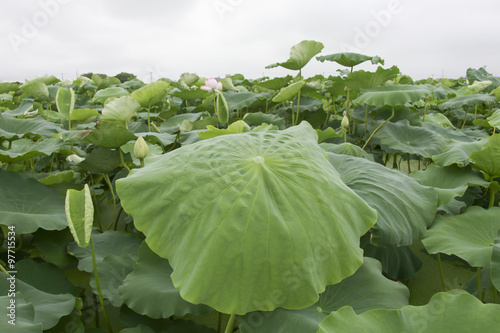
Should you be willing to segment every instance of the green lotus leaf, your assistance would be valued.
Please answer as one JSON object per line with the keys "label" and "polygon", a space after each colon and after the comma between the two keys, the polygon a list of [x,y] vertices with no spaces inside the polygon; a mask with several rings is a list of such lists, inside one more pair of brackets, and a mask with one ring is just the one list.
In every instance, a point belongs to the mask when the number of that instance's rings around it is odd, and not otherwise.
{"label": "green lotus leaf", "polygon": [[17,173],[0,170],[0,188],[2,200],[0,200],[0,224],[15,227],[16,234],[25,234],[35,232],[38,228],[49,230],[61,230],[68,227],[64,211],[64,197],[60,196],[57,191],[40,183],[34,179],[30,178],[23,178]]}
{"label": "green lotus leaf", "polygon": [[422,122],[421,126],[434,132],[442,136],[448,140],[454,140],[462,142],[472,142],[480,140],[483,137],[488,134],[485,132],[470,130],[466,128],[464,130],[460,130],[454,129],[450,127],[443,127],[439,125],[428,122]]}
{"label": "green lotus leaf", "polygon": [[330,162],[338,171],[343,182],[353,190],[371,206],[377,210],[378,214],[377,224],[372,229],[373,237],[371,241],[374,245],[391,246],[400,246],[409,245],[422,236],[427,228],[432,223],[437,207],[437,196],[432,188],[420,185],[417,181],[402,173],[387,168],[377,163],[361,158],[345,155],[327,153]]}
{"label": "green lotus leaf", "polygon": [[491,280],[496,289],[499,290],[500,288],[500,229],[499,229],[493,246],[491,260],[490,272],[491,276]]}
{"label": "green lotus leaf", "polygon": [[8,101],[12,102],[14,96],[10,94],[0,94],[0,101]]}
{"label": "green lotus leaf", "polygon": [[428,252],[432,254],[441,253],[456,255],[469,263],[472,267],[482,267],[489,268],[491,259],[493,246],[500,226],[500,208],[496,207],[486,210],[478,206],[472,206],[467,209],[466,212],[460,215],[438,215],[430,229],[426,233],[422,241]]}
{"label": "green lotus leaf", "polygon": [[346,142],[346,143],[337,144],[325,143],[321,143],[320,146],[326,151],[332,153],[339,154],[348,155],[356,157],[364,158],[368,157],[368,153],[359,147],[350,143]]}
{"label": "green lotus leaf", "polygon": [[67,89],[65,88],[59,88],[57,92],[56,99],[56,105],[59,112],[64,118],[69,119],[74,108],[75,104],[75,94],[72,88]]}
{"label": "green lotus leaf", "polygon": [[[95,173],[109,173],[122,164],[119,151],[100,147],[98,147],[85,156],[85,160],[84,160],[78,164],[78,168]],[[130,162],[131,160],[130,154],[124,154],[124,162]]]}
{"label": "green lotus leaf", "polygon": [[116,98],[129,95],[129,92],[125,89],[121,87],[112,87],[104,89],[103,89],[96,92],[92,100],[93,103],[99,103],[104,104],[104,103],[108,98],[112,98],[114,97]]}
{"label": "green lotus leaf", "polygon": [[496,102],[496,97],[491,95],[479,94],[471,94],[473,95],[468,95],[456,97],[446,102],[439,105],[439,109],[454,109],[461,108],[465,106],[471,107],[485,103],[491,103]]}
{"label": "green lotus leaf", "polygon": [[184,114],[176,115],[166,120],[161,124],[159,128],[161,132],[166,132],[170,134],[174,134],[179,131],[180,126],[181,126],[183,121],[186,120],[193,122],[197,120],[202,116],[201,112],[197,113],[188,113]]}
{"label": "green lotus leaf", "polygon": [[138,139],[136,136],[121,124],[116,123],[107,121],[101,121],[96,128],[88,133],[85,137],[84,142],[88,142],[101,147],[106,148],[117,148],[121,146],[129,141]]}
{"label": "green lotus leaf", "polygon": [[342,53],[338,53],[322,56],[316,57],[317,60],[322,62],[326,61],[330,61],[335,62],[343,66],[348,67],[353,67],[366,61],[370,60],[373,65],[379,63],[384,64],[384,60],[376,56],[371,57],[357,53],[349,52],[344,52]]}
{"label": "green lotus leaf", "polygon": [[475,151],[470,154],[470,158],[474,164],[473,163],[473,167],[478,169],[482,171],[486,176],[487,174],[487,179],[492,179],[500,177],[500,134],[496,134],[491,136],[481,150]]}
{"label": "green lotus leaf", "polygon": [[[10,110],[4,111],[4,112],[0,114],[0,117],[11,116],[15,117],[18,116],[24,115],[25,113],[33,110],[33,99],[27,98],[28,99],[23,99],[17,108]],[[0,127],[0,133],[2,132],[1,125]]]}
{"label": "green lotus leaf", "polygon": [[175,97],[178,97],[185,100],[190,100],[203,99],[208,97],[211,96],[211,93],[207,91],[197,88],[193,88],[195,89],[188,89],[178,90],[176,89],[172,90],[171,95]]}
{"label": "green lotus leaf", "polygon": [[[119,255],[127,253],[135,255],[142,241],[136,236],[130,233],[126,233],[114,231],[105,231],[107,232],[100,233],[94,232],[92,236],[94,244],[96,264],[100,263],[107,255]],[[75,243],[70,243],[67,250],[79,260],[78,269],[88,272],[93,272],[92,260],[92,256],[90,247],[82,248]]]}
{"label": "green lotus leaf", "polygon": [[403,284],[389,280],[381,274],[382,267],[379,261],[365,257],[363,265],[352,275],[336,285],[328,286],[314,305],[303,309],[295,310],[286,310],[279,308],[270,313],[262,312],[253,312],[238,318],[239,327],[243,332],[252,333],[298,332],[305,333],[313,333],[317,332],[319,324],[331,313],[345,306],[351,306],[355,312],[359,314],[369,310],[382,308],[387,309],[398,309],[404,306],[408,305],[409,291]]}
{"label": "green lotus leaf", "polygon": [[332,138],[343,137],[346,132],[345,128],[338,131],[340,132],[336,132],[333,128],[329,127],[324,130],[317,129],[316,131],[318,136],[318,143],[320,143],[327,139]]}
{"label": "green lotus leaf", "polygon": [[270,124],[278,126],[279,129],[284,129],[285,127],[285,120],[277,115],[273,114],[268,114],[260,112],[254,112],[250,113],[247,113],[243,118],[244,121],[251,125],[258,126],[265,123],[266,124]]}
{"label": "green lotus leaf", "polygon": [[199,76],[193,73],[183,73],[182,75],[181,73],[180,80],[182,80],[187,86],[191,86],[194,84],[199,80]]}
{"label": "green lotus leaf", "polygon": [[395,79],[400,72],[396,65],[389,69],[384,69],[379,66],[375,72],[369,72],[361,70],[355,71],[348,74],[345,80],[347,86],[351,89],[357,91],[364,89],[372,88],[384,85],[387,81]]}
{"label": "green lotus leaf", "polygon": [[293,78],[291,75],[288,75],[284,77],[278,77],[264,81],[263,81],[256,83],[259,86],[272,90],[278,90],[286,86]]}
{"label": "green lotus leaf", "polygon": [[30,83],[26,83],[21,86],[21,88],[28,96],[32,96],[36,101],[49,101],[50,98],[48,89],[46,84],[42,82],[32,82]]}
{"label": "green lotus leaf", "polygon": [[491,116],[487,118],[488,121],[490,125],[499,129],[500,131],[500,109],[499,109],[494,112],[493,112]]}
{"label": "green lotus leaf", "polygon": [[25,160],[32,157],[42,155],[50,155],[53,153],[59,152],[65,145],[64,141],[60,139],[55,138],[53,139],[47,139],[38,142],[34,142],[28,139],[19,139],[12,142],[11,149],[7,150],[0,150],[0,161],[9,163],[13,163]]}
{"label": "green lotus leaf", "polygon": [[285,62],[277,63],[266,66],[266,68],[274,68],[280,66],[292,70],[300,70],[316,55],[321,52],[324,47],[322,43],[315,41],[309,40],[305,40],[291,47],[289,59]]}
{"label": "green lotus leaf", "polygon": [[271,93],[263,93],[241,92],[224,92],[223,94],[227,102],[230,111],[236,110],[240,110],[251,107],[252,105],[261,100],[263,100],[271,96]]}
{"label": "green lotus leaf", "polygon": [[[26,302],[33,304],[34,310],[34,323],[41,323],[44,330],[54,327],[58,322],[60,318],[71,313],[75,304],[75,297],[70,294],[52,294],[41,291],[17,278],[15,282],[16,287],[16,291],[19,291]],[[0,296],[6,296],[8,291],[10,282],[7,279],[8,275],[0,271]]]}
{"label": "green lotus leaf", "polygon": [[15,326],[8,321],[13,319],[9,316],[12,297],[6,296],[0,296],[0,307],[5,311],[5,315],[0,322],[0,331],[5,332],[12,332],[14,327],[15,333],[43,333],[42,323],[34,323],[35,313],[33,304],[26,302],[23,296],[19,291],[15,295],[15,313],[13,314]]}
{"label": "green lotus leaf", "polygon": [[0,82],[0,94],[1,94],[18,91],[17,90],[19,89],[19,84],[10,82]]}
{"label": "green lotus leaf", "polygon": [[104,107],[102,111],[102,120],[106,120],[126,122],[130,121],[137,113],[141,106],[133,97],[127,96],[123,96],[116,99],[109,101]]}
{"label": "green lotus leaf", "polygon": [[187,314],[199,315],[210,312],[212,309],[205,305],[194,305],[182,299],[178,291],[174,286],[170,277],[172,273],[172,269],[167,260],[160,257],[149,249],[146,243],[143,243],[139,249],[137,263],[134,267],[133,272],[128,275],[118,289],[120,295],[126,305],[131,309],[138,313],[155,319],[164,318],[168,318],[173,315],[178,316],[183,316]]}
{"label": "green lotus leaf", "polygon": [[198,136],[199,135],[201,139],[207,139],[212,138],[223,135],[233,134],[237,134],[247,132],[251,129],[250,128],[247,123],[241,120],[238,120],[227,127],[227,129],[219,129],[212,126],[207,126],[207,131],[202,132],[198,132]]}
{"label": "green lotus leaf", "polygon": [[467,71],[467,78],[470,83],[474,83],[476,81],[489,81],[493,82],[493,85],[488,88],[487,90],[489,90],[497,87],[500,86],[500,79],[487,72],[484,67],[482,67],[478,69],[468,68]]}
{"label": "green lotus leaf", "polygon": [[99,116],[99,112],[97,110],[93,109],[86,108],[84,109],[74,109],[71,113],[69,120],[79,121],[83,121],[89,119],[87,118],[95,117]]}
{"label": "green lotus leaf", "polygon": [[37,174],[37,178],[40,182],[41,183],[45,185],[51,185],[58,184],[64,182],[70,182],[74,177],[75,173],[71,170],[67,170],[63,171],[57,171],[50,173],[43,173],[45,174],[39,173]]}
{"label": "green lotus leaf", "polygon": [[298,94],[300,90],[306,83],[305,81],[301,80],[302,81],[295,82],[284,88],[271,100],[274,102],[281,102],[289,100],[293,98]]}
{"label": "green lotus leaf", "polygon": [[447,140],[440,135],[423,127],[411,126],[407,120],[403,120],[395,123],[390,122],[385,124],[375,135],[380,141],[384,145],[388,146],[390,149],[405,153],[414,154],[429,158],[434,155],[440,154],[443,150],[443,146],[446,144]]}
{"label": "green lotus leaf", "polygon": [[39,290],[51,294],[70,294],[78,297],[78,291],[68,280],[64,272],[55,266],[55,265],[44,262],[38,262],[32,259],[22,259],[16,263],[16,272],[17,270],[16,278],[21,280],[26,283]]}
{"label": "green lotus leaf", "polygon": [[87,247],[89,243],[91,235],[94,218],[94,208],[88,184],[85,184],[84,189],[80,191],[72,189],[68,189],[66,193],[65,205],[65,209],[68,225],[77,245],[83,248]]}
{"label": "green lotus leaf", "polygon": [[33,77],[35,78],[27,79],[25,81],[26,83],[39,82],[41,82],[47,85],[53,85],[60,82],[61,80],[56,77],[52,75],[46,74],[42,75]]}
{"label": "green lotus leaf", "polygon": [[164,146],[167,146],[174,143],[176,141],[177,137],[176,135],[167,133],[145,132],[137,132],[139,133],[134,133],[136,137],[142,136],[144,139],[153,143],[159,143]]}
{"label": "green lotus leaf", "polygon": [[228,122],[230,117],[228,105],[226,100],[223,94],[219,92],[217,92],[215,101],[216,105],[217,114],[219,122],[223,123],[224,124]]}
{"label": "green lotus leaf", "polygon": [[415,102],[423,98],[432,94],[432,90],[428,87],[423,85],[406,85],[400,84],[398,85],[394,85],[377,87],[366,89],[362,89],[360,95],[353,102],[353,104],[362,105],[369,104],[367,105],[382,106],[397,106],[412,102]]}
{"label": "green lotus leaf", "polygon": [[[133,267],[137,259],[136,255],[126,252],[119,255],[110,254],[97,264],[97,268],[100,285],[103,298],[108,299],[111,304],[116,307],[119,307],[124,303],[119,293],[118,289],[122,284],[127,276],[129,274],[133,271]],[[98,295],[98,291],[96,285],[95,275],[92,275],[90,279],[90,285],[95,295]],[[158,302],[154,304],[158,307]]]}
{"label": "green lotus leaf", "polygon": [[62,132],[61,126],[46,120],[41,117],[37,117],[29,120],[22,119],[18,119],[0,114],[0,138],[4,138],[8,140],[14,140],[28,136],[33,136],[33,138],[49,138],[56,134]]}
{"label": "green lotus leaf", "polygon": [[481,150],[482,146],[489,140],[485,138],[479,141],[467,142],[451,140],[445,145],[442,153],[432,156],[434,163],[442,167],[448,166],[453,164],[457,164],[458,166],[463,167],[469,164],[470,160],[469,159],[470,154],[474,151]]}
{"label": "green lotus leaf", "polygon": [[141,106],[146,108],[160,103],[167,95],[167,90],[170,86],[167,82],[162,80],[158,80],[140,88],[131,93],[130,96],[134,98]]}
{"label": "green lotus leaf", "polygon": [[424,121],[427,122],[433,123],[440,126],[445,127],[450,127],[454,129],[455,128],[451,122],[444,114],[440,113],[430,113],[432,114],[427,114]]}
{"label": "green lotus leaf", "polygon": [[494,304],[484,304],[475,297],[464,291],[454,290],[446,293],[442,292],[434,295],[426,306],[406,306],[399,310],[376,309],[357,315],[351,307],[344,307],[337,311],[332,313],[320,324],[320,328],[317,333],[328,333],[332,332],[357,333],[361,332],[382,333],[423,332],[469,332],[473,331],[488,332],[496,332],[500,324],[500,305]]}
{"label": "green lotus leaf", "polygon": [[52,263],[60,267],[67,267],[73,265],[76,261],[75,257],[68,254],[66,250],[69,243],[74,241],[74,240],[68,227],[60,231],[48,231],[40,228],[34,235],[33,244],[40,255],[45,261]]}
{"label": "green lotus leaf", "polygon": [[478,94],[479,93],[486,89],[487,87],[492,85],[493,82],[488,80],[486,81],[476,81],[466,87],[466,95]]}
{"label": "green lotus leaf", "polygon": [[435,164],[430,164],[425,171],[414,171],[410,176],[418,181],[422,185],[433,187],[436,191],[438,195],[438,206],[448,205],[456,196],[461,197],[465,192],[469,186],[481,186],[488,188],[490,183],[484,180],[481,174],[470,168],[461,168],[456,165],[452,165],[445,167],[441,167]]}
{"label": "green lotus leaf", "polygon": [[[290,308],[301,308],[312,305],[327,285],[336,283],[353,274],[362,262],[361,251],[357,245],[360,238],[376,221],[376,212],[344,184],[317,143],[317,136],[309,124],[303,123],[283,131],[251,132],[213,138],[182,147],[160,157],[139,170],[133,170],[127,178],[115,182],[125,211],[134,217],[135,227],[146,235],[146,241],[152,250],[169,261],[173,269],[172,281],[184,299],[194,304],[203,303],[225,313],[243,314],[250,311],[260,310],[269,311],[277,307]],[[293,268],[307,261],[310,265],[306,272],[294,272]],[[273,301],[268,301],[271,294],[287,295]],[[299,283],[289,283],[299,274]]]}

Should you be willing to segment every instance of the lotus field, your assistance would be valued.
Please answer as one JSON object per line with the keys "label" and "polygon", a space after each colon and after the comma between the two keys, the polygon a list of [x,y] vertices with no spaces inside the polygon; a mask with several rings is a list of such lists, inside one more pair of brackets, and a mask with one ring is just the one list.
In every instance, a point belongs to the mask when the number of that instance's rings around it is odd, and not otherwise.
{"label": "lotus field", "polygon": [[[96,74],[64,82],[51,75],[38,76],[21,83],[0,82],[0,270],[0,332],[167,332],[317,333],[336,332],[499,332],[500,314],[497,291],[500,287],[500,79],[482,69],[467,68],[464,78],[414,81],[395,67],[385,68],[383,58],[355,53],[322,54],[323,43],[305,40],[291,48],[289,59],[266,67],[272,77],[274,66],[288,69],[290,74],[282,77],[249,79],[238,73],[218,80],[185,72],[178,80],[162,79],[146,84],[133,78],[127,80]],[[302,69],[311,61],[320,61],[329,75],[302,77]],[[370,71],[355,68],[363,63]]]}

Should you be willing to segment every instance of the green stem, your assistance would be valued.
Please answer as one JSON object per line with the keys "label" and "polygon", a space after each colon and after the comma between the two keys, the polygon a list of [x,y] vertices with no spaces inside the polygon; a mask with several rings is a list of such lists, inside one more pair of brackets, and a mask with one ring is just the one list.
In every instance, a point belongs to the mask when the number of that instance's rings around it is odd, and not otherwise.
{"label": "green stem", "polygon": [[468,113],[468,107],[466,110],[465,118],[464,116],[464,121],[461,127],[461,130],[463,130],[465,125]]}
{"label": "green stem", "polygon": [[0,266],[0,270],[5,273],[5,274],[10,275],[1,264]]}
{"label": "green stem", "polygon": [[150,117],[151,101],[148,106],[148,132],[151,132],[151,124]]}
{"label": "green stem", "polygon": [[475,109],[474,120],[476,120],[477,114],[477,105],[475,105]]}
{"label": "green stem", "polygon": [[426,113],[427,107],[427,100],[425,100],[424,109],[423,117],[422,122],[426,121],[425,120]]}
{"label": "green stem", "polygon": [[[350,103],[350,92],[349,87],[347,87],[346,100],[346,108],[345,106],[346,115],[349,119],[350,117],[349,111]],[[349,127],[347,128],[349,135],[350,133],[350,128]]]}
{"label": "green stem", "polygon": [[103,232],[103,229],[101,223],[99,210],[99,206],[95,193],[95,187],[92,175],[93,174],[89,173],[90,175],[91,183],[93,191],[92,191],[93,193],[94,207],[96,207],[95,212],[97,220],[99,227],[100,232]]}
{"label": "green stem", "polygon": [[325,128],[327,123],[329,119],[330,112],[331,106],[327,108],[327,112],[325,122],[323,124],[322,129],[324,129]]}
{"label": "green stem", "polygon": [[143,168],[145,166],[144,159],[145,158],[141,158],[140,161],[140,167]]}
{"label": "green stem", "polygon": [[365,136],[367,133],[367,129],[368,113],[368,104],[366,105],[365,116],[365,122],[364,126],[365,132]]}
{"label": "green stem", "polygon": [[296,116],[294,125],[297,125],[298,123],[299,112],[300,100],[301,90],[298,91],[297,107]]}
{"label": "green stem", "polygon": [[367,145],[375,133],[384,125],[394,117],[394,106],[392,109],[392,113],[390,117],[388,118],[374,130],[370,136],[367,141],[362,148],[364,150]]}
{"label": "green stem", "polygon": [[498,304],[498,301],[497,290],[493,285],[493,302],[494,304]]}
{"label": "green stem", "polygon": [[478,294],[478,298],[481,302],[482,301],[482,297],[481,280],[481,267],[478,267],[477,270],[477,280]]}
{"label": "green stem", "polygon": [[441,258],[440,257],[440,253],[437,253],[437,257],[438,265],[440,273],[441,281],[443,289],[443,291],[447,291],[446,285],[445,282],[444,274],[442,266]]}
{"label": "green stem", "polygon": [[231,315],[225,330],[225,333],[231,333],[233,332],[236,320],[236,316],[235,314],[231,314]]}
{"label": "green stem", "polygon": [[407,153],[407,161],[408,173],[411,173],[410,162],[410,155],[411,154]]}
{"label": "green stem", "polygon": [[490,197],[488,209],[492,208],[494,205],[495,195],[495,191],[492,190],[492,188],[488,189],[490,190]]}
{"label": "green stem", "polygon": [[98,292],[99,299],[104,319],[106,323],[107,328],[109,332],[113,332],[112,331],[107,315],[104,305],[103,296],[102,298],[102,293],[99,280],[98,275],[95,256],[95,249],[92,235],[90,238],[91,251],[92,255],[92,261],[95,279],[96,285]]}
{"label": "green stem", "polygon": [[131,170],[126,164],[124,160],[123,154],[120,147],[119,149],[118,147],[120,159],[122,164],[127,170],[130,174]]}
{"label": "green stem", "polygon": [[115,194],[113,190],[112,184],[107,173],[104,173],[104,178],[106,182],[108,185],[110,192],[112,196],[113,202],[113,214],[112,223],[115,219],[116,215],[116,198]]}
{"label": "green stem", "polygon": [[30,162],[32,171],[33,178],[36,178],[35,174],[34,159],[32,158],[30,158]]}

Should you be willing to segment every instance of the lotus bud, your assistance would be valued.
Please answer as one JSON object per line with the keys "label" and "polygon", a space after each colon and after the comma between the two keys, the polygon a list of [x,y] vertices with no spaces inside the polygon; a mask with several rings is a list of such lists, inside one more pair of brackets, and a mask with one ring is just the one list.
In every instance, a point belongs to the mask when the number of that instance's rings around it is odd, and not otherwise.
{"label": "lotus bud", "polygon": [[134,146],[134,153],[135,157],[139,159],[143,159],[147,156],[149,152],[149,148],[142,136],[138,136],[140,137],[136,140],[136,142]]}
{"label": "lotus bud", "polygon": [[348,128],[349,126],[349,120],[346,114],[346,111],[344,111],[343,118],[341,122],[342,129],[343,128]]}

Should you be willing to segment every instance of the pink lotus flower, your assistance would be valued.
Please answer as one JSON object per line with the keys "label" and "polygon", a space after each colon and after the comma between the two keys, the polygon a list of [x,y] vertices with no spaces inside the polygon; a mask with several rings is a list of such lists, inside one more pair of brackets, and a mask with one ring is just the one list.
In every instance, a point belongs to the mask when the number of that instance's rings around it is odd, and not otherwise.
{"label": "pink lotus flower", "polygon": [[223,86],[221,82],[217,82],[217,80],[213,78],[209,78],[209,79],[205,81],[205,85],[200,87],[203,91],[204,90],[211,92],[214,91],[218,91],[220,92],[222,90]]}

